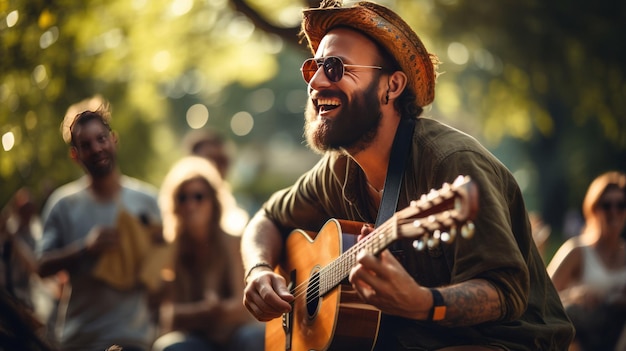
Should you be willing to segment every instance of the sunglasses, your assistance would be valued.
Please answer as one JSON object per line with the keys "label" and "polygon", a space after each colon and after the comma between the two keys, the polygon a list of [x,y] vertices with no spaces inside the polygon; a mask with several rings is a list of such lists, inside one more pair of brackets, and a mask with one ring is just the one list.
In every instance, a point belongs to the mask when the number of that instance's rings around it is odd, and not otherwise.
{"label": "sunglasses", "polygon": [[612,202],[606,201],[598,204],[599,208],[606,212],[610,211],[613,208],[619,211],[623,211],[626,210],[626,202]]}
{"label": "sunglasses", "polygon": [[179,204],[183,204],[187,202],[188,201],[194,201],[197,203],[199,203],[210,197],[207,194],[199,192],[194,192],[196,193],[179,193],[176,197],[176,199]]}
{"label": "sunglasses", "polygon": [[341,58],[334,56],[330,56],[323,58],[310,58],[304,61],[301,68],[302,76],[307,85],[321,66],[325,74],[328,79],[333,82],[337,82],[341,80],[344,74],[346,67],[363,68],[382,69],[382,66],[359,65],[347,64],[344,63]]}

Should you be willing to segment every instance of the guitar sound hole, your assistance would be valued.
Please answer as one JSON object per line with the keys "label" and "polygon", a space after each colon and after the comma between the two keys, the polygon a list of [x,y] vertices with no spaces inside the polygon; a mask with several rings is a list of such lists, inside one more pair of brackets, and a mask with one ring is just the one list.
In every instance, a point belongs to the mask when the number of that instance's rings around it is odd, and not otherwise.
{"label": "guitar sound hole", "polygon": [[319,304],[320,289],[319,272],[314,272],[309,280],[309,284],[307,287],[306,302],[306,306],[309,319],[313,319],[317,313]]}

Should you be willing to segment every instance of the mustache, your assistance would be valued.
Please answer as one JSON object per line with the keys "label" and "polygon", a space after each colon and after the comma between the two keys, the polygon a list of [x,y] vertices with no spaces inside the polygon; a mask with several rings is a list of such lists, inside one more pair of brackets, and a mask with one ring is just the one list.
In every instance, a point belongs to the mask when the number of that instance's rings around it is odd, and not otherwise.
{"label": "mustache", "polygon": [[344,101],[346,96],[342,91],[323,90],[321,91],[315,91],[309,94],[310,99],[313,100],[317,100],[321,98],[336,98],[341,100]]}

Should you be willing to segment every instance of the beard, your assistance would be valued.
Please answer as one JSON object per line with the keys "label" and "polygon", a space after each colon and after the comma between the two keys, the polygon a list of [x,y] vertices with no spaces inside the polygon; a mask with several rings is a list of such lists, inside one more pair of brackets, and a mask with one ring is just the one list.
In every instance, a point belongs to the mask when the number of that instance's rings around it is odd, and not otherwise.
{"label": "beard", "polygon": [[115,155],[110,153],[106,153],[106,161],[102,164],[98,161],[103,157],[101,156],[92,159],[87,162],[83,162],[83,165],[89,174],[94,178],[102,178],[107,176],[113,172],[116,166]]}
{"label": "beard", "polygon": [[[356,153],[363,150],[370,144],[377,133],[382,114],[377,94],[377,81],[373,80],[369,86],[349,104],[343,93],[339,97],[341,101],[341,111],[332,119],[317,119],[317,110],[309,98],[305,115],[305,135],[309,148],[318,153],[323,153],[332,150],[345,150],[351,153]],[[329,97],[332,93],[320,93],[318,97]]]}

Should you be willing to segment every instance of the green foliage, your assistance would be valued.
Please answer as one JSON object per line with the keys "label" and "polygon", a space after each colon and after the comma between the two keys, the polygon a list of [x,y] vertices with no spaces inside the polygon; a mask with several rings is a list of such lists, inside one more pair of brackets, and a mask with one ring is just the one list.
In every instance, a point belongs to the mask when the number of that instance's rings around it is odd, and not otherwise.
{"label": "green foliage", "polygon": [[278,70],[275,55],[283,44],[259,31],[244,16],[233,12],[224,1],[197,2],[189,1],[106,1],[90,0],[81,2],[67,1],[48,2],[38,1],[0,2],[1,75],[0,82],[0,135],[13,135],[15,140],[13,147],[1,150],[0,177],[2,184],[1,204],[6,201],[14,189],[25,184],[40,189],[42,182],[54,187],[79,175],[81,171],[67,159],[68,152],[60,137],[59,126],[67,108],[72,104],[96,94],[105,96],[113,105],[113,127],[121,135],[120,162],[125,173],[145,178],[158,186],[165,170],[177,156],[180,136],[173,133],[169,123],[178,118],[172,108],[175,100],[189,95],[202,100],[236,82],[252,87],[272,78]]}
{"label": "green foliage", "polygon": [[[67,148],[60,137],[59,126],[69,105],[98,93],[113,103],[113,126],[120,136],[120,164],[124,172],[158,185],[170,164],[184,152],[180,139],[190,129],[186,115],[194,103],[208,107],[208,125],[223,132],[237,144],[237,161],[231,175],[233,185],[252,210],[273,191],[288,184],[318,158],[302,145],[302,113],[307,91],[298,71],[299,65],[310,53],[297,39],[301,6],[316,1],[206,0],[132,0],[40,1],[0,0],[0,137],[6,138],[0,151],[0,205],[20,186],[29,185],[43,198],[52,188],[79,176],[83,172],[69,160]],[[606,169],[626,169],[626,45],[626,20],[623,5],[617,0],[594,2],[578,0],[540,1],[387,0],[381,2],[398,11],[412,25],[430,51],[441,59],[435,102],[426,114],[449,123],[483,141],[517,176],[530,208],[544,214],[548,223],[557,231],[567,209],[578,209],[589,180]],[[236,114],[253,117],[249,133],[235,133]]]}

